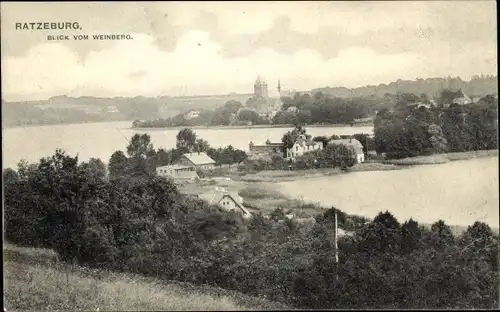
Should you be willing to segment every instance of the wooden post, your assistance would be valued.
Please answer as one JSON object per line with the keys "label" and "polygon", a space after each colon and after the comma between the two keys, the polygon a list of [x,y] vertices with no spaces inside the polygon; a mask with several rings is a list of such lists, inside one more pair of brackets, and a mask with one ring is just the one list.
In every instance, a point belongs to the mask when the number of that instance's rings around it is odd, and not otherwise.
{"label": "wooden post", "polygon": [[337,216],[337,212],[335,209],[335,231],[334,235],[335,253],[335,260],[337,264],[339,262],[338,255],[338,242],[337,244],[338,238],[338,223]]}

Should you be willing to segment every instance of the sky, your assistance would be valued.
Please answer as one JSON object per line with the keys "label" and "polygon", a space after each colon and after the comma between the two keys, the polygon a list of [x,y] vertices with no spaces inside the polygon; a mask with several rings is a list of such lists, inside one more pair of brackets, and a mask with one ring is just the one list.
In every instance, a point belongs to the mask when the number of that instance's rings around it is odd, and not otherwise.
{"label": "sky", "polygon": [[[309,90],[313,88],[343,86],[348,88],[386,83],[400,79],[458,76],[467,81],[475,74],[497,74],[496,1],[489,1],[313,2],[145,2],[1,3],[1,32],[2,98],[8,101],[45,99],[56,95],[109,97],[120,96],[170,96],[253,92],[253,83],[259,75],[268,82],[271,95],[277,95],[277,80],[281,82],[282,89]],[[15,30],[15,22],[63,22],[79,22],[82,30]],[[47,41],[47,35],[74,35],[78,34],[131,34],[132,40]]]}

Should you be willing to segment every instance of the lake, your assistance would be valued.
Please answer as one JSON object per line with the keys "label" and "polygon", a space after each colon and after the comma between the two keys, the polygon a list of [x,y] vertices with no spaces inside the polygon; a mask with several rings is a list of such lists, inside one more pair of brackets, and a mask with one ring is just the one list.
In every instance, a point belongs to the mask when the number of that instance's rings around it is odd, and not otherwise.
{"label": "lake", "polygon": [[334,206],[350,214],[356,214],[372,218],[382,211],[388,210],[402,223],[410,218],[422,223],[433,223],[442,218],[448,225],[470,226],[475,221],[482,221],[497,229],[499,225],[499,196],[498,157],[487,157],[453,162],[436,165],[424,165],[401,170],[362,172],[353,172],[325,177],[306,179],[280,183],[281,191],[289,196],[311,202],[319,203],[327,207]]}
{"label": "lake", "polygon": [[[79,155],[80,160],[86,160],[92,157],[97,157],[107,163],[112,153],[117,150],[125,151],[130,138],[136,133],[148,133],[151,137],[155,149],[161,147],[167,149],[175,147],[177,134],[180,129],[143,129],[137,130],[131,129],[132,121],[114,122],[59,125],[34,126],[3,129],[3,144],[2,149],[3,167],[15,167],[22,157],[30,162],[38,161],[42,157],[53,155],[56,148],[62,148],[71,155]],[[239,149],[248,150],[248,145],[251,140],[256,144],[263,143],[268,139],[272,141],[280,141],[283,134],[289,128],[242,128],[233,129],[223,128],[214,128],[212,129],[194,129],[198,136],[206,140],[214,147],[222,147],[229,145]],[[373,133],[373,127],[310,127],[306,130],[313,136],[326,135],[348,135],[358,133]]]}

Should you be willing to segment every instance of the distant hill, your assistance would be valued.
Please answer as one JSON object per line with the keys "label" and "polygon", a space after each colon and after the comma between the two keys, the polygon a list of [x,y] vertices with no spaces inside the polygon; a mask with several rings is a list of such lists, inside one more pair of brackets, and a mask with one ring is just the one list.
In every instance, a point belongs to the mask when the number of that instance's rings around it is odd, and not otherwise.
{"label": "distant hill", "polygon": [[328,87],[313,89],[312,93],[322,92],[327,95],[346,98],[351,97],[363,97],[370,96],[383,97],[385,94],[410,93],[417,95],[424,93],[430,98],[435,98],[441,90],[446,89],[457,90],[461,89],[465,93],[470,96],[483,96],[489,94],[496,94],[498,89],[498,81],[497,76],[475,76],[469,81],[464,81],[459,78],[434,78],[410,80],[400,80],[386,84],[372,85],[350,89],[343,87]]}
{"label": "distant hill", "polygon": [[[122,97],[104,98],[88,96],[79,97],[57,96],[40,101],[7,102],[2,99],[2,121],[4,126],[15,126],[102,121],[129,120],[145,120],[172,117],[193,110],[212,110],[218,107],[222,107],[227,101],[237,101],[245,105],[252,94],[241,94],[231,93],[219,95],[205,95],[178,97],[163,96],[157,97]],[[329,87],[314,89],[309,92],[298,92],[314,94],[321,91],[326,95],[345,98],[358,97],[382,97],[386,94],[395,94],[399,92],[410,93],[417,95],[424,93],[433,98],[443,89],[461,90],[470,96],[480,96],[497,93],[498,83],[497,76],[478,76],[469,81],[464,81],[459,78],[438,78],[418,79],[414,81],[402,80],[376,86],[367,86],[350,89],[343,87]]]}

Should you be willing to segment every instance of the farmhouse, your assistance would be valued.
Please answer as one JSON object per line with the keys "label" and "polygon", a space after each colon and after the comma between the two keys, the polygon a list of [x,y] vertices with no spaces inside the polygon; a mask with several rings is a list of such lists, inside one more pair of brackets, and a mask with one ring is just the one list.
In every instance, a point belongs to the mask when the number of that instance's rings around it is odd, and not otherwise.
{"label": "farmhouse", "polygon": [[365,157],[363,149],[363,145],[356,139],[344,139],[330,140],[327,145],[343,145],[350,149],[354,152],[356,159],[356,163],[361,163],[365,161]]}
{"label": "farmhouse", "polygon": [[216,205],[227,211],[233,211],[240,212],[245,219],[251,217],[251,213],[243,206],[242,202],[243,202],[242,198],[238,195],[233,193],[227,192],[216,191],[212,193],[206,193],[198,195],[200,198],[207,201],[211,205]]}
{"label": "farmhouse", "polygon": [[173,165],[193,167],[196,169],[211,169],[215,168],[216,162],[205,153],[201,152],[202,153],[188,153],[184,154],[177,159],[173,164]]}
{"label": "farmhouse", "polygon": [[177,182],[182,182],[193,181],[199,178],[196,172],[192,166],[186,166],[173,165],[169,166],[162,166],[156,168],[156,172],[158,176],[169,177],[173,179]]}
{"label": "farmhouse", "polygon": [[306,137],[305,135],[300,135],[297,139],[294,144],[291,148],[287,148],[286,153],[286,158],[291,159],[293,159],[304,154],[305,153],[310,152],[316,150],[322,150],[323,148],[323,143],[321,142],[317,142],[307,138]]}

